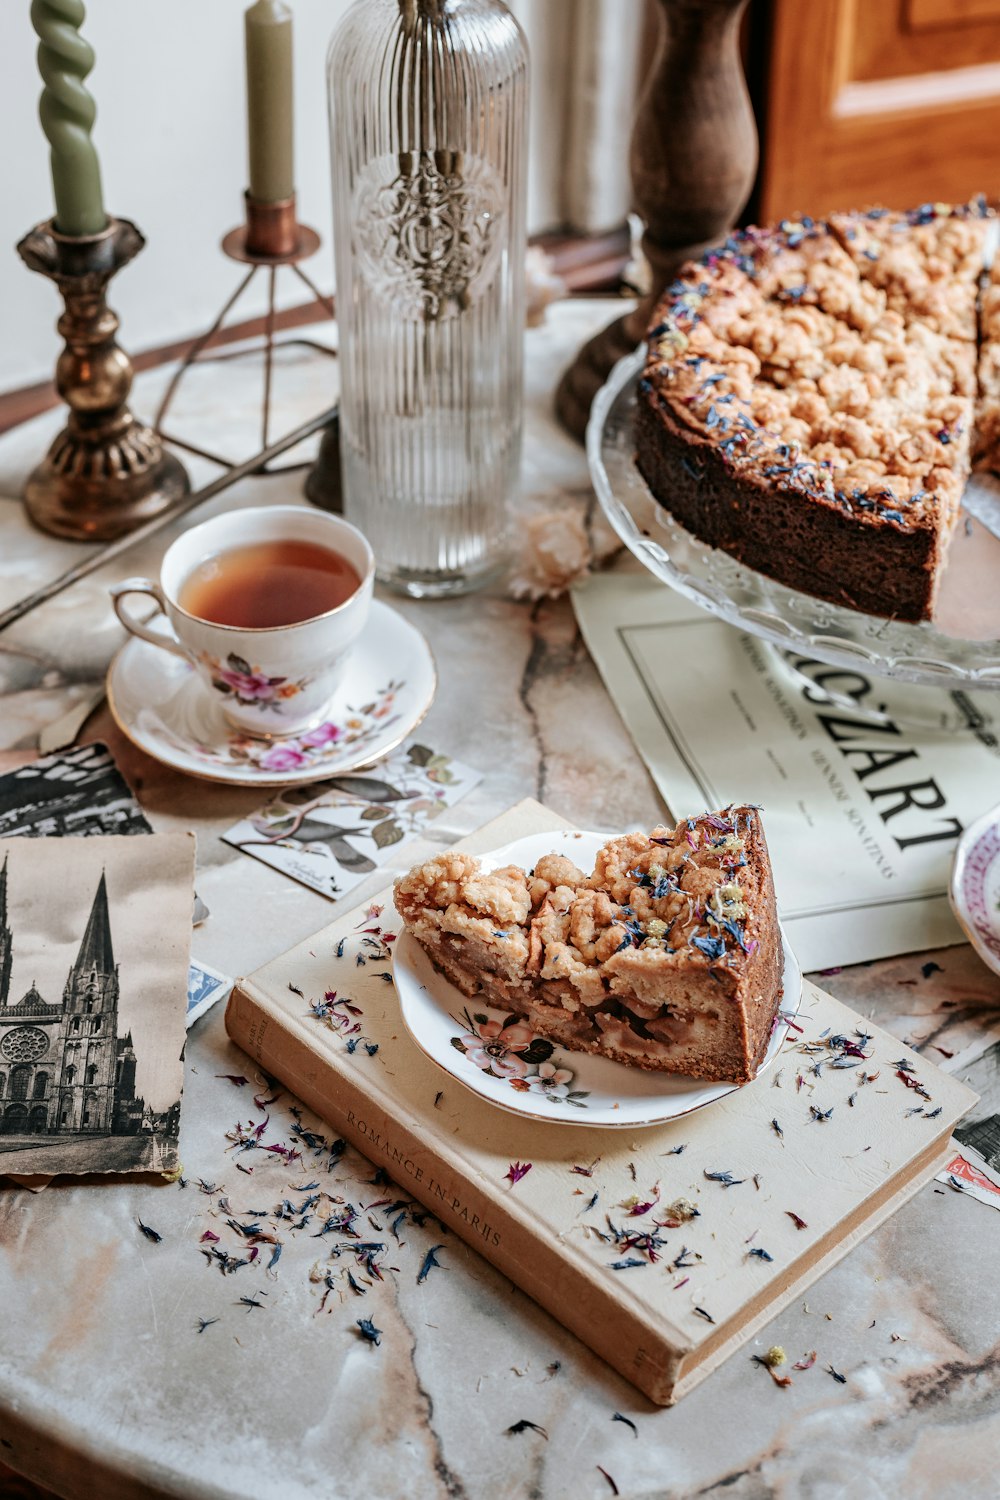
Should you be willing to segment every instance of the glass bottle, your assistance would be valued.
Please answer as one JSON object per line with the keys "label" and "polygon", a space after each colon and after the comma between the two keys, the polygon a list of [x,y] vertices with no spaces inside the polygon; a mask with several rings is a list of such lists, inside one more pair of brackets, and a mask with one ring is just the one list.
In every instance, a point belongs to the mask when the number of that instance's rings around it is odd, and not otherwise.
{"label": "glass bottle", "polygon": [[370,538],[382,580],[415,597],[462,593],[495,578],[505,562],[508,498],[518,478],[522,427],[527,95],[527,49],[519,25],[501,0],[357,0],[332,38],[328,60],[337,304],[341,368],[340,424],[345,514]]}

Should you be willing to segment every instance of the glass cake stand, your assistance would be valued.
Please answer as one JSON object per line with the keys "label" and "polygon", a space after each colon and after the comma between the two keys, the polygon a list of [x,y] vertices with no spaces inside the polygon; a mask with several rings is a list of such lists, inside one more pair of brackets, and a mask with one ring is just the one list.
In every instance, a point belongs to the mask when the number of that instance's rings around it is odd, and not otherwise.
{"label": "glass cake stand", "polygon": [[[625,545],[656,577],[710,613],[781,648],[786,665],[793,671],[796,656],[818,660],[863,674],[940,690],[932,695],[914,693],[911,721],[941,728],[968,726],[971,715],[983,723],[983,698],[974,710],[965,696],[969,690],[1000,689],[1000,542],[973,518],[963,518],[951,545],[934,620],[917,624],[894,621],[831,604],[778,583],[693,537],[655,500],[635,464],[633,428],[637,386],[646,353],[643,347],[617,364],[594,401],[587,434],[588,461],[596,493],[611,524]],[[824,692],[858,712],[856,697],[836,694],[824,683]],[[986,720],[1000,720],[1000,698],[987,701]],[[986,476],[971,483],[996,484]]]}

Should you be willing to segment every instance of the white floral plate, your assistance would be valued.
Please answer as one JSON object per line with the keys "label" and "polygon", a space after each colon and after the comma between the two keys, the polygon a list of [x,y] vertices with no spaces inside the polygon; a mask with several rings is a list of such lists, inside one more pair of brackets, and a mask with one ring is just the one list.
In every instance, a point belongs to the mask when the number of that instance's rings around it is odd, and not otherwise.
{"label": "white floral plate", "polygon": [[[405,1025],[424,1053],[464,1086],[503,1109],[532,1118],[605,1128],[656,1125],[690,1113],[734,1092],[740,1085],[630,1067],[611,1060],[561,1048],[538,1036],[518,1018],[467,998],[437,971],[416,939],[404,930],[394,944],[393,973]],[[564,853],[583,869],[589,869],[609,834],[568,830],[531,835],[491,852],[481,860],[486,871],[511,863],[530,870],[547,851]],[[789,1031],[786,1018],[794,1016],[801,1001],[801,973],[782,930],[784,964],[782,1009],[758,1077],[777,1055]]]}
{"label": "white floral plate", "polygon": [[949,891],[952,908],[967,937],[985,963],[995,972],[1000,973],[1000,805],[973,823],[963,834],[955,853]]}
{"label": "white floral plate", "polygon": [[108,671],[107,688],[110,709],[120,729],[138,747],[166,765],[200,778],[246,786],[267,787],[314,781],[372,763],[400,744],[424,718],[436,691],[436,671],[430,648],[420,632],[386,604],[373,600],[367,625],[352,650],[345,677],[324,723],[302,736],[258,740],[229,726],[219,704],[185,660],[135,638],[129,641],[115,657]]}

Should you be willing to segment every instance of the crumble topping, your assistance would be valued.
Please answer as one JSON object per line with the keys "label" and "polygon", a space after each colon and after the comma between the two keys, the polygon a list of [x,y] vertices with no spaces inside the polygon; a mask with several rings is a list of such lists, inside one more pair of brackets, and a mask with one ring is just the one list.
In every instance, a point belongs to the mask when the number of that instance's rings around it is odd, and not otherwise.
{"label": "crumble topping", "polygon": [[[786,491],[906,530],[957,514],[970,462],[976,390],[976,300],[986,235],[985,209],[926,206],[907,215],[875,210],[868,214],[832,216],[829,222],[785,221],[774,229],[741,231],[701,262],[686,267],[660,303],[660,322],[651,330],[643,390],[668,406],[674,419],[711,443],[733,474],[764,478]],[[701,473],[696,447],[684,463],[696,480]],[[995,392],[1000,396],[1000,365],[993,367]],[[1000,322],[1000,294],[992,315]]]}
{"label": "crumble topping", "polygon": [[885,293],[889,307],[916,316],[941,333],[974,342],[976,338],[976,290],[983,264],[985,213],[943,205],[927,205],[908,214],[876,209],[863,213],[830,215],[829,224],[866,280]]}
{"label": "crumble topping", "polygon": [[420,917],[457,936],[475,938],[504,955],[510,973],[521,967],[545,980],[566,980],[585,1005],[604,998],[606,977],[615,969],[614,959],[628,952],[658,966],[694,962],[701,968],[722,968],[755,952],[754,914],[738,874],[747,865],[746,840],[751,809],[732,809],[688,819],[673,831],[659,826],[648,835],[637,833],[610,840],[598,853],[593,874],[586,876],[565,856],[546,855],[529,874],[510,866],[486,874],[471,856],[454,853],[438,855],[397,882],[396,901],[402,918],[413,925]]}

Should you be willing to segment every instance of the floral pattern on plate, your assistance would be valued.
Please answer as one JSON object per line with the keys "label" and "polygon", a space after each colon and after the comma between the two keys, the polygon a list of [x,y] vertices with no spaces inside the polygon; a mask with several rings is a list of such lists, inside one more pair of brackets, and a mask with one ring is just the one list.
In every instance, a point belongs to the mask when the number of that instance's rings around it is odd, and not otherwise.
{"label": "floral pattern on plate", "polygon": [[281,774],[315,767],[317,774],[323,774],[330,762],[341,759],[344,753],[362,751],[366,745],[379,738],[399,720],[393,711],[397,695],[406,687],[406,682],[393,680],[377,692],[371,701],[358,708],[348,706],[341,722],[325,721],[301,735],[285,737],[278,741],[263,740],[232,730],[224,743],[214,745],[188,741],[177,741],[177,747],[196,752],[209,764],[217,766],[245,764],[265,772]]}
{"label": "floral pattern on plate", "polygon": [[587,1108],[588,1091],[573,1088],[575,1073],[554,1059],[555,1049],[551,1042],[533,1032],[523,1017],[511,1013],[494,1020],[483,1012],[470,1013],[466,1006],[460,1015],[451,1017],[463,1031],[451,1038],[451,1047],[464,1054],[470,1063],[492,1077],[505,1080],[515,1090],[543,1097],[553,1104],[563,1102],[578,1108]]}

